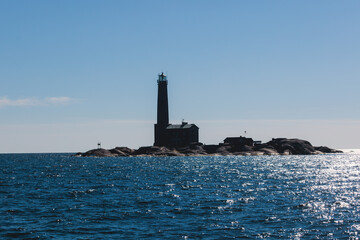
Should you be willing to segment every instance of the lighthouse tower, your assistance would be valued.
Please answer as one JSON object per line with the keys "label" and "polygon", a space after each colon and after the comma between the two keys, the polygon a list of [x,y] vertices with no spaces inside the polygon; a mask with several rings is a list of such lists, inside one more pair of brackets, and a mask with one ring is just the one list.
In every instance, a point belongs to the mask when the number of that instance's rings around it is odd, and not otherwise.
{"label": "lighthouse tower", "polygon": [[176,147],[187,146],[193,143],[198,143],[198,135],[199,128],[194,124],[189,124],[183,120],[181,124],[169,124],[168,98],[167,88],[168,82],[166,76],[162,72],[158,77],[158,88],[157,111],[157,122],[154,127],[155,133],[155,137],[154,146],[163,146]]}
{"label": "lighthouse tower", "polygon": [[154,145],[158,146],[162,146],[166,145],[167,140],[166,131],[167,126],[168,128],[169,122],[168,101],[167,85],[168,83],[166,75],[163,74],[165,73],[162,73],[158,75],[158,89],[157,110],[157,122],[155,125],[155,141]]}

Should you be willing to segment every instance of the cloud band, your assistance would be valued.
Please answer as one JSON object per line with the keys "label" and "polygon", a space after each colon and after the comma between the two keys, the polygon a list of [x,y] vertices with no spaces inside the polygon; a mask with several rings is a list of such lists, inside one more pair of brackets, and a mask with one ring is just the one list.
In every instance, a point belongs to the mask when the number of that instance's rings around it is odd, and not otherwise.
{"label": "cloud band", "polygon": [[37,106],[42,106],[60,104],[66,104],[72,101],[73,99],[69,97],[48,97],[44,99],[31,98],[11,99],[10,99],[6,97],[0,97],[0,108],[9,107],[16,107]]}

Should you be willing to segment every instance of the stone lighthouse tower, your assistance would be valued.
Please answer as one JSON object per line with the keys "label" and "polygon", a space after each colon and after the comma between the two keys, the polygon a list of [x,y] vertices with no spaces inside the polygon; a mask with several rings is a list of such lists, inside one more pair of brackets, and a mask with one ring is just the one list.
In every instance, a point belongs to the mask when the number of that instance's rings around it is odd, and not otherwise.
{"label": "stone lighthouse tower", "polygon": [[181,124],[169,124],[168,98],[167,88],[168,82],[166,76],[162,72],[158,77],[158,88],[157,111],[157,122],[154,127],[155,137],[154,146],[163,146],[176,147],[187,146],[193,143],[197,143],[199,138],[199,133],[198,135],[199,128],[194,124],[189,124],[183,121]]}
{"label": "stone lighthouse tower", "polygon": [[168,83],[166,76],[163,72],[158,77],[158,89],[157,110],[157,122],[155,125],[155,141],[154,145],[158,146],[162,146],[166,145],[167,136],[166,135],[166,128],[168,127],[169,123],[168,101],[167,85]]}

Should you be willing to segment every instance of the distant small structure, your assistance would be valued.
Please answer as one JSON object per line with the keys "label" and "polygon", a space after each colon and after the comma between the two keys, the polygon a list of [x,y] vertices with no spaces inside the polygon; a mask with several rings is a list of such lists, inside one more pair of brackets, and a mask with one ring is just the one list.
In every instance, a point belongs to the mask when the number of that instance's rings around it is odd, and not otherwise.
{"label": "distant small structure", "polygon": [[101,142],[99,142],[97,144],[99,150],[101,147]]}
{"label": "distant small structure", "polygon": [[193,143],[197,143],[199,140],[199,133],[198,135],[199,128],[194,124],[189,124],[183,121],[180,125],[174,125],[169,123],[168,99],[167,88],[168,81],[166,75],[162,73],[158,75],[158,90],[157,113],[157,122],[154,127],[154,146],[165,146],[176,147],[187,146]]}
{"label": "distant small structure", "polygon": [[224,140],[224,144],[226,144],[234,146],[246,146],[244,145],[250,146],[254,146],[254,142],[252,138],[248,138],[240,136],[241,137],[228,137],[225,139]]}

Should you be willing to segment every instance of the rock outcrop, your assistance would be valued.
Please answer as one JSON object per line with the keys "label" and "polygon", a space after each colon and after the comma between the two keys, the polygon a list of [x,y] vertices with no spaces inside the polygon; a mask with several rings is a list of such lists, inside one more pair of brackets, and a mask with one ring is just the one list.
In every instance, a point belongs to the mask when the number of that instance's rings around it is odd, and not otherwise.
{"label": "rock outcrop", "polygon": [[172,147],[165,147],[151,146],[141,147],[135,150],[125,147],[118,147],[109,150],[103,149],[95,149],[82,153],[75,154],[76,156],[89,157],[89,156],[96,157],[119,157],[142,156],[196,156],[219,155],[227,156],[230,155],[242,155],[246,156],[255,155],[306,155],[313,154],[336,153],[343,153],[340,151],[323,146],[317,147],[312,146],[308,141],[299,139],[273,138],[272,140],[266,143],[253,146],[245,145],[233,145],[226,143],[221,143],[217,145],[205,145],[201,143],[195,143],[185,147],[180,147],[176,148]]}

